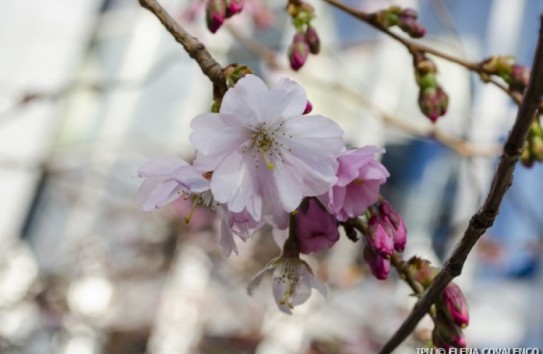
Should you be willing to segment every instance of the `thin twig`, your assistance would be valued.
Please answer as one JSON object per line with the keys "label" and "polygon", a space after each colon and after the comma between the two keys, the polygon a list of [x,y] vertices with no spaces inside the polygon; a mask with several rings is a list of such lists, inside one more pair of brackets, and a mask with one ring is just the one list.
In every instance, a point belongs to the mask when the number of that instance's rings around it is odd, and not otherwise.
{"label": "thin twig", "polygon": [[476,243],[483,234],[493,223],[498,213],[501,202],[506,191],[512,183],[513,171],[521,153],[528,130],[539,107],[539,103],[543,92],[543,15],[540,19],[540,29],[536,52],[534,56],[533,67],[527,91],[519,107],[514,125],[504,147],[504,151],[493,179],[489,193],[481,209],[473,215],[462,238],[455,247],[451,256],[424,295],[417,303],[408,317],[381,350],[380,354],[389,354],[413,331],[420,320],[427,312],[449,282],[454,278],[460,275],[467,257]]}
{"label": "thin twig", "polygon": [[190,57],[194,59],[199,65],[203,73],[210,79],[213,84],[214,90],[214,99],[221,99],[227,89],[226,82],[224,76],[223,69],[219,63],[215,60],[200,41],[185,31],[166,11],[156,0],[139,0],[140,5],[154,14],[175,39],[175,40],[181,44]]}
{"label": "thin twig", "polygon": [[519,97],[512,92],[506,85],[485,73],[479,63],[471,61],[452,55],[422,44],[416,42],[403,37],[382,26],[376,22],[374,17],[367,13],[360,11],[337,0],[323,0],[323,1],[364,22],[399,42],[411,53],[414,55],[417,53],[426,53],[443,59],[461,66],[469,70],[478,74],[483,82],[492,84],[507,94],[518,104],[520,103]]}
{"label": "thin twig", "polygon": [[[465,157],[478,156],[495,156],[499,154],[501,150],[501,146],[497,144],[484,147],[476,146],[462,139],[446,133],[439,129],[435,125],[429,126],[423,126],[391,115],[358,92],[336,82],[332,82],[306,73],[300,73],[305,82],[320,88],[325,87],[351,100],[355,103],[363,106],[376,113],[379,118],[387,125],[398,129],[408,134],[421,137],[434,139],[458,154]],[[264,61],[273,70],[286,69],[278,60],[275,52],[252,38],[244,35],[232,25],[227,24],[226,27],[235,38],[241,44]]]}

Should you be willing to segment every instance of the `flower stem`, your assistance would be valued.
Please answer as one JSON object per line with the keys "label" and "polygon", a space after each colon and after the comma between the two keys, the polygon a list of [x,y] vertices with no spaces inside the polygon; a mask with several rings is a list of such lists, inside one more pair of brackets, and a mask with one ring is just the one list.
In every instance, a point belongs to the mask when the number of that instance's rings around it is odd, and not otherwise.
{"label": "flower stem", "polygon": [[289,231],[289,235],[283,247],[282,254],[283,257],[294,258],[299,258],[300,251],[298,241],[296,230],[296,216],[292,213],[290,214]]}

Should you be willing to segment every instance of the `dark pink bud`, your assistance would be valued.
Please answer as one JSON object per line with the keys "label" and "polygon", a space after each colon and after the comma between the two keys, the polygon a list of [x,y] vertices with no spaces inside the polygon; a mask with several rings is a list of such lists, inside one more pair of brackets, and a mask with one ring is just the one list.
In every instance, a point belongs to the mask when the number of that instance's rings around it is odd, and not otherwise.
{"label": "dark pink bud", "polygon": [[323,251],[334,245],[339,239],[339,233],[336,218],[327,212],[327,210],[314,198],[309,198],[306,211],[300,210],[296,216],[296,229],[300,252],[306,254]]}
{"label": "dark pink bud", "polygon": [[523,66],[514,64],[512,68],[511,72],[511,76],[510,89],[518,91],[524,91],[528,84],[530,76],[530,68]]}
{"label": "dark pink bud", "polygon": [[390,269],[390,259],[385,258],[375,252],[367,244],[364,249],[363,254],[365,260],[369,267],[371,272],[377,279],[382,280],[387,279]]}
{"label": "dark pink bud", "polygon": [[468,305],[466,300],[461,290],[457,285],[453,283],[449,283],[443,292],[444,304],[451,316],[454,323],[462,328],[466,327],[469,323],[469,316]]}
{"label": "dark pink bud", "polygon": [[423,37],[426,33],[426,29],[422,25],[416,21],[418,14],[415,10],[407,8],[403,10],[399,16],[399,21],[398,26],[405,32],[414,38],[419,38]]}
{"label": "dark pink bud", "polygon": [[314,27],[308,26],[305,35],[306,43],[307,43],[309,47],[310,53],[314,54],[318,54],[320,51],[320,40],[316,30]]}
{"label": "dark pink bud", "polygon": [[443,317],[438,314],[435,322],[435,326],[432,335],[432,340],[435,347],[440,348],[446,349],[455,348],[465,348],[467,343],[466,342],[465,337],[462,331],[459,327],[454,324],[449,322]]}
{"label": "dark pink bud", "polygon": [[224,0],[208,0],[206,12],[206,21],[208,29],[214,34],[222,25],[226,17],[226,10]]}
{"label": "dark pink bud", "polygon": [[400,214],[395,210],[389,202],[383,199],[379,204],[379,211],[383,220],[391,225],[393,229],[392,231],[394,243],[394,249],[399,252],[403,252],[407,241],[407,229],[405,225],[404,221]]}
{"label": "dark pink bud", "polygon": [[418,103],[421,110],[423,114],[429,118],[432,122],[436,122],[439,117],[445,115],[447,111],[448,107],[448,96],[442,88],[438,85],[437,87],[430,87],[420,90],[419,95]]}
{"label": "dark pink bud", "polygon": [[300,69],[304,64],[308,56],[309,52],[309,47],[305,39],[304,33],[299,32],[294,36],[293,41],[289,49],[289,59],[291,68],[296,71]]}
{"label": "dark pink bud", "polygon": [[226,6],[226,16],[227,18],[239,13],[243,10],[245,0],[225,0]]}
{"label": "dark pink bud", "polygon": [[367,244],[371,247],[373,251],[377,253],[381,256],[387,258],[391,256],[394,249],[394,243],[393,238],[391,232],[392,227],[386,223],[379,216],[373,215],[369,220],[367,230],[365,234]]}
{"label": "dark pink bud", "polygon": [[307,114],[311,112],[313,108],[313,107],[310,101],[308,100],[306,104],[306,106],[304,110],[303,114]]}

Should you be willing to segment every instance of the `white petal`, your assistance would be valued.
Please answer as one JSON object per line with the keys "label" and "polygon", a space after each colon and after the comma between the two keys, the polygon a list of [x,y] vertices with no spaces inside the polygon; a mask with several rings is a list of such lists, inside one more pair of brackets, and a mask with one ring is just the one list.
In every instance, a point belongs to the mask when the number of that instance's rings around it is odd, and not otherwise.
{"label": "white petal", "polygon": [[288,314],[292,314],[289,304],[290,298],[285,303],[281,303],[281,301],[284,297],[288,289],[288,282],[278,277],[273,276],[272,285],[272,292],[277,305],[281,311]]}
{"label": "white petal", "polygon": [[187,187],[189,191],[196,193],[200,193],[209,190],[209,181],[203,177],[202,173],[198,171],[191,165],[187,165],[179,168],[172,172],[170,176],[181,184]]}
{"label": "white petal", "polygon": [[311,287],[308,279],[302,275],[300,275],[300,279],[297,284],[293,295],[290,302],[292,306],[296,306],[305,303],[309,298],[311,294]]}
{"label": "white petal", "polygon": [[162,178],[157,178],[149,177],[141,184],[138,195],[138,202],[144,211],[148,211],[162,207],[180,196],[180,191],[186,188],[181,184],[174,180],[166,180]]}
{"label": "white petal", "polygon": [[198,152],[210,158],[223,158],[228,154],[240,148],[242,144],[249,141],[252,132],[242,127],[226,123],[225,119],[228,121],[230,117],[224,117],[215,113],[206,113],[197,116],[192,120],[191,127],[193,131],[190,135],[189,139]]}
{"label": "white petal", "polygon": [[261,270],[251,279],[247,288],[247,292],[251,297],[254,291],[260,284],[262,280],[266,274],[267,273],[272,271],[274,267],[273,263],[273,259]]}
{"label": "white petal", "polygon": [[238,250],[236,245],[234,239],[233,235],[228,226],[225,218],[223,218],[221,222],[221,236],[219,242],[223,252],[224,256],[229,257],[233,251],[238,256]]}
{"label": "white petal", "polygon": [[307,95],[303,87],[294,81],[284,77],[279,79],[275,86],[271,90],[272,93],[278,92],[278,101],[274,102],[274,105],[280,106],[282,110],[281,116],[286,118],[298,116],[302,115],[307,105]]}
{"label": "white petal", "polygon": [[165,176],[169,176],[172,172],[181,167],[190,166],[187,162],[177,157],[173,156],[166,157],[157,158],[147,162],[143,165],[139,169],[138,173],[140,177]]}
{"label": "white petal", "polygon": [[310,267],[306,264],[303,277],[307,279],[309,283],[310,286],[318,291],[323,297],[327,297],[327,289],[323,282],[314,275]]}
{"label": "white petal", "polygon": [[258,121],[257,110],[255,107],[254,95],[261,93],[267,93],[269,90],[266,85],[261,79],[254,75],[246,75],[245,77],[238,81],[234,87],[229,89],[224,96],[221,104],[220,113],[229,114],[238,117],[239,120],[245,122],[246,126],[252,125]]}
{"label": "white petal", "polygon": [[261,217],[262,204],[262,200],[256,179],[256,166],[250,154],[246,153],[231,153],[225,160],[221,162],[213,174],[211,182],[211,189],[214,196],[217,201],[227,204],[230,211],[235,212],[240,212],[244,209],[248,211],[255,221],[260,221]]}

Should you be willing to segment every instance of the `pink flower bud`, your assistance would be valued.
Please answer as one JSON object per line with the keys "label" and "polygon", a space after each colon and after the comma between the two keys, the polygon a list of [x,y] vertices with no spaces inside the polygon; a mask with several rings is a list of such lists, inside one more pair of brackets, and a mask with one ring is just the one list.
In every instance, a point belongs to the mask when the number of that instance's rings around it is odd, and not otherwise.
{"label": "pink flower bud", "polygon": [[405,32],[414,38],[419,38],[423,37],[426,33],[426,29],[420,24],[416,20],[419,14],[414,10],[409,8],[403,10],[399,16],[399,22],[398,26]]}
{"label": "pink flower bud", "polygon": [[514,64],[512,68],[511,73],[511,79],[509,83],[511,89],[517,91],[523,92],[527,86],[529,81],[530,75],[530,68],[523,66]]}
{"label": "pink flower bud", "polygon": [[439,117],[445,115],[447,111],[448,107],[448,96],[439,84],[436,88],[430,87],[420,90],[419,96],[418,100],[419,106],[423,114],[428,117],[431,121],[435,123]]}
{"label": "pink flower bud", "polygon": [[407,241],[407,230],[403,219],[399,213],[395,210],[389,202],[383,199],[379,205],[379,210],[380,214],[384,221],[389,223],[393,229],[392,231],[394,243],[394,249],[399,252],[403,252]]}
{"label": "pink flower bud", "polygon": [[363,252],[364,259],[368,265],[372,274],[379,280],[383,280],[387,279],[390,269],[390,260],[381,256],[373,251],[368,245],[366,245]]}
{"label": "pink flower bud", "polygon": [[310,53],[314,54],[318,54],[320,51],[320,40],[316,30],[314,27],[308,26],[306,31],[305,34],[305,40],[309,47]]}
{"label": "pink flower bud", "polygon": [[312,111],[313,107],[310,101],[308,99],[306,106],[306,108],[305,108],[303,113],[304,115],[310,113]]}
{"label": "pink flower bud", "polygon": [[368,245],[371,247],[373,251],[377,253],[381,256],[387,258],[391,256],[394,249],[394,243],[393,238],[391,232],[391,226],[386,223],[382,219],[375,215],[373,215],[369,220],[366,234],[365,235]]}
{"label": "pink flower bud", "polygon": [[469,316],[468,305],[466,300],[461,290],[457,285],[453,283],[449,283],[443,292],[444,304],[451,316],[454,323],[458,326],[462,327],[466,327],[469,323]]}
{"label": "pink flower bud", "polygon": [[300,252],[306,254],[323,251],[334,245],[339,239],[339,235],[336,218],[327,212],[327,210],[314,198],[309,198],[306,211],[300,210],[296,216],[296,230]]}
{"label": "pink flower bud", "polygon": [[438,313],[437,318],[436,316],[435,326],[432,332],[432,340],[435,347],[440,348],[447,349],[454,348],[465,348],[467,344],[462,329],[457,326],[453,323],[449,322],[445,317]]}
{"label": "pink flower bud", "polygon": [[304,33],[299,32],[294,36],[293,41],[289,49],[289,59],[291,68],[296,71],[300,69],[304,65],[309,53],[309,46],[306,41]]}
{"label": "pink flower bud", "polygon": [[226,6],[226,16],[227,18],[239,13],[243,10],[245,0],[225,0]]}
{"label": "pink flower bud", "polygon": [[222,25],[226,17],[226,10],[224,0],[208,0],[206,12],[206,21],[208,29],[214,34]]}

